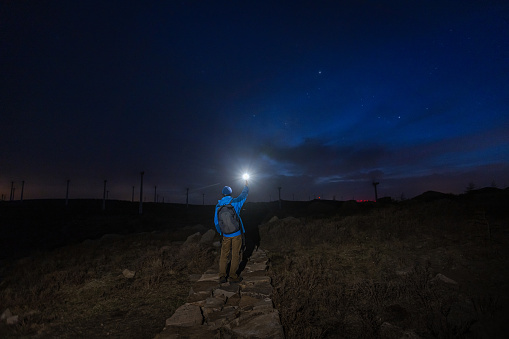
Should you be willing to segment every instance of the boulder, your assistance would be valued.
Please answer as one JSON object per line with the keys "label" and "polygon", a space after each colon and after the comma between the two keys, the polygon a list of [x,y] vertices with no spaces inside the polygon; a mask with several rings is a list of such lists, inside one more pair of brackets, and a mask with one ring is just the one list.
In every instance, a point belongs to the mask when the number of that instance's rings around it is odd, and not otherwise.
{"label": "boulder", "polygon": [[198,243],[200,241],[201,237],[200,231],[195,233],[187,237],[186,241],[184,242],[183,246],[193,243]]}
{"label": "boulder", "polygon": [[216,233],[214,230],[210,229],[208,231],[203,234],[200,240],[200,243],[205,244],[210,244],[212,243]]}
{"label": "boulder", "polygon": [[270,223],[275,222],[279,220],[280,219],[276,216],[274,216],[267,222]]}

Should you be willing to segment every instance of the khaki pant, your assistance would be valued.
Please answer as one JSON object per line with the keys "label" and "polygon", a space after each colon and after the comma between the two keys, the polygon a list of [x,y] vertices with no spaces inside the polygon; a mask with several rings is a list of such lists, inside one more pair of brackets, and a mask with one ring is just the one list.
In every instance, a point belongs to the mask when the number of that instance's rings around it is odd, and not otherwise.
{"label": "khaki pant", "polygon": [[240,235],[233,237],[225,237],[223,236],[219,266],[220,274],[221,277],[227,277],[226,271],[228,262],[228,258],[231,250],[231,261],[229,278],[237,278],[237,274],[236,272],[239,266],[241,257],[242,235]]}

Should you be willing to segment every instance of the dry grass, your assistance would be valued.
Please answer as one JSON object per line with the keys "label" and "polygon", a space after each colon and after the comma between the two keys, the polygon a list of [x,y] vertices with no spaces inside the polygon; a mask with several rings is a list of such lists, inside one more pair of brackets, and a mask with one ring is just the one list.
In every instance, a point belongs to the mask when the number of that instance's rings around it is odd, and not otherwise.
{"label": "dry grass", "polygon": [[[50,338],[100,337],[151,338],[161,331],[166,319],[185,301],[190,287],[189,274],[203,272],[212,264],[216,255],[211,248],[193,244],[182,248],[171,233],[154,233],[125,236],[110,236],[97,241],[86,241],[81,244],[41,253],[18,261],[9,268],[0,288],[0,304],[3,310],[8,307],[13,313],[20,315],[20,322],[13,326],[0,325],[0,336],[4,338],[33,337]],[[122,273],[125,268],[136,273],[133,279],[127,279]]]}
{"label": "dry grass", "polygon": [[[459,202],[444,200],[418,204],[380,207],[363,214],[346,213],[324,219],[285,219],[260,226],[261,246],[270,250],[271,270],[274,288],[274,301],[281,314],[281,318],[287,338],[348,338],[401,337],[410,332],[425,337],[454,338],[484,336],[488,333],[502,334],[506,329],[504,320],[509,313],[502,306],[501,300],[507,301],[509,296],[501,287],[509,283],[509,272],[505,269],[509,253],[507,249],[507,232],[498,232],[498,244],[486,245],[485,234],[472,220],[472,212]],[[460,284],[448,284],[435,277],[439,273],[456,280]],[[496,279],[492,278],[494,272],[499,272]]]}
{"label": "dry grass", "polygon": [[[359,204],[352,202],[322,206],[318,203],[288,205],[290,209],[276,210],[279,217],[294,215],[301,219],[288,218],[248,229],[248,235],[260,235],[262,248],[269,250],[271,265],[269,272],[273,280],[273,298],[288,338],[398,338],[415,334],[422,337],[455,338],[498,337],[509,332],[507,325],[509,298],[509,216],[501,200],[494,205],[456,199],[413,201],[397,204]],[[35,228],[27,243],[39,237],[48,237],[52,230],[63,235],[52,243],[56,246],[68,233],[76,244],[35,253],[0,267],[0,313],[7,308],[21,317],[19,323],[10,327],[0,322],[0,338],[74,338],[78,337],[151,338],[161,331],[166,319],[186,300],[190,287],[189,275],[203,273],[218,258],[213,249],[195,244],[183,247],[181,243],[190,233],[183,228],[167,231],[167,217],[175,215],[183,221],[209,220],[213,209],[206,207],[196,213],[164,206],[148,218],[129,216],[75,214],[53,226],[52,213],[46,211],[43,229]],[[270,219],[277,206],[258,204],[248,208],[243,216],[246,223]],[[79,242],[92,234],[114,233],[125,228],[134,235],[104,236],[99,240]],[[25,239],[21,228],[10,227],[9,236],[13,239]],[[445,283],[436,277],[439,272],[459,284]],[[122,273],[125,268],[136,273],[133,279],[127,279]],[[7,221],[14,223],[26,213],[24,209]],[[22,223],[36,221],[35,214],[27,217]],[[138,233],[155,229],[157,233]],[[7,238],[0,241],[8,246]],[[75,227],[81,234],[73,234]]]}

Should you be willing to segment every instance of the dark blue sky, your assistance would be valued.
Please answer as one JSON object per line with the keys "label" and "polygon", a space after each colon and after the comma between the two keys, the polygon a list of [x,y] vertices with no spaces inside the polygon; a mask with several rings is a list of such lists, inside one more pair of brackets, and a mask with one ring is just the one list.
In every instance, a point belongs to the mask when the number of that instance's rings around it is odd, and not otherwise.
{"label": "dark blue sky", "polygon": [[102,198],[103,180],[107,179],[110,199],[131,199],[132,185],[139,196],[139,171],[144,170],[146,200],[152,201],[156,185],[160,201],[185,202],[186,188],[190,188],[190,203],[215,203],[223,185],[229,185],[240,194],[242,172],[252,173],[250,202],[276,199],[279,185],[283,199],[305,200],[319,196],[326,199],[374,199],[372,181],[379,181],[378,196],[411,197],[428,190],[462,194],[471,181],[479,188],[495,184],[502,188],[509,186],[509,3],[505,1],[238,1],[232,2],[176,1],[129,4],[124,1],[3,1],[0,7],[0,140],[0,192],[8,197],[12,180],[18,197],[23,179],[25,183],[25,198],[65,198],[66,179],[71,179],[70,198]]}

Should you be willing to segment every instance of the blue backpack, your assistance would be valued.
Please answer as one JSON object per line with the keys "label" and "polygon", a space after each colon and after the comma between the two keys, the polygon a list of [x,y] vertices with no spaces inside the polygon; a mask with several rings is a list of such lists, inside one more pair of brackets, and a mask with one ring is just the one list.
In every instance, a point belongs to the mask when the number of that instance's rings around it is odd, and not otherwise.
{"label": "blue backpack", "polygon": [[230,202],[229,204],[220,206],[217,213],[218,223],[222,233],[226,235],[234,233],[240,230],[240,220],[238,215],[233,207]]}

